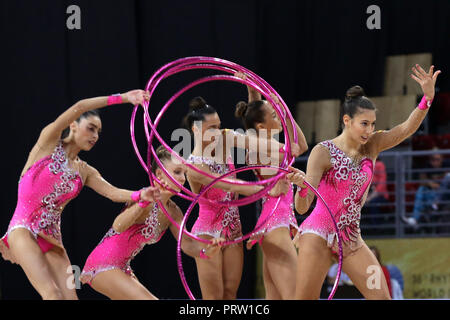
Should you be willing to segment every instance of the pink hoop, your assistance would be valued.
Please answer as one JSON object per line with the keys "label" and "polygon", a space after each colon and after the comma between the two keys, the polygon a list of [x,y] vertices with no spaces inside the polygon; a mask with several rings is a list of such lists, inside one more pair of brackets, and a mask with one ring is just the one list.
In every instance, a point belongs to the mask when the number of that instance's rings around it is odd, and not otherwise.
{"label": "pink hoop", "polygon": [[[260,168],[273,168],[278,169],[277,174],[269,179],[253,182],[225,181],[225,183],[247,185],[266,185],[262,190],[255,194],[241,199],[221,202],[209,200],[211,202],[236,206],[241,206],[254,202],[266,194],[285,173],[287,166],[294,162],[291,152],[290,139],[285,136],[286,150],[280,167],[266,166],[249,166],[231,171],[217,178],[204,172],[188,162],[172,150],[163,140],[156,129],[162,116],[171,104],[182,94],[193,87],[211,81],[232,81],[251,86],[265,97],[274,108],[281,122],[285,135],[287,135],[285,117],[289,118],[291,125],[295,128],[295,122],[289,109],[283,100],[271,86],[256,74],[249,70],[232,62],[217,58],[201,57],[188,57],[179,59],[165,65],[155,72],[147,83],[146,90],[150,92],[150,100],[143,103],[144,115],[144,126],[148,144],[147,153],[147,165],[143,160],[136,143],[134,129],[135,118],[138,106],[136,105],[133,111],[130,125],[131,139],[139,161],[149,176],[150,184],[154,187],[154,181],[160,182],[150,169],[152,156],[166,175],[181,191],[169,190],[174,194],[192,202],[186,213],[180,226],[175,222],[160,201],[158,203],[169,220],[180,229],[177,250],[177,257],[179,272],[184,286],[190,298],[195,299],[190,291],[184,276],[181,260],[181,241],[183,233],[196,240],[205,243],[211,243],[211,241],[197,237],[189,232],[184,227],[187,219],[198,200],[213,185],[227,176],[238,172]],[[208,69],[217,70],[233,74],[240,71],[248,76],[245,80],[240,78],[228,75],[218,75],[205,77],[192,82],[180,90],[168,100],[158,114],[153,124],[148,112],[151,97],[161,81],[180,72],[195,69]],[[185,165],[198,172],[214,180],[197,195],[177,182],[166,170],[157,156],[152,144],[154,136],[174,156]],[[267,223],[274,213],[279,203],[279,198],[276,206],[266,220],[251,232],[246,235],[225,243],[226,245],[242,241],[254,234]],[[340,276],[342,264],[342,247],[338,232],[339,256],[339,267],[334,287],[329,299],[334,295]],[[331,212],[320,194],[311,186],[305,182],[324,203],[330,213],[337,231],[337,225]],[[275,103],[270,94],[276,95],[280,103]],[[294,142],[298,142],[297,133],[294,129]]]}

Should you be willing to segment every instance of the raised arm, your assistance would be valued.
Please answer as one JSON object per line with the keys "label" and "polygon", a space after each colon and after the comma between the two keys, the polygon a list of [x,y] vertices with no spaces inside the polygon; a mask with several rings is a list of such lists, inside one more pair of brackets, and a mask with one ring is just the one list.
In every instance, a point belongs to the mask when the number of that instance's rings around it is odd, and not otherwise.
{"label": "raised arm", "polygon": [[253,134],[248,133],[244,134],[230,129],[223,129],[224,140],[226,138],[226,144],[224,144],[226,151],[232,147],[242,148],[248,150],[252,152],[257,152],[261,155],[267,156],[270,158],[274,158],[278,159],[280,153],[282,159],[283,151],[282,149],[284,145],[280,143],[274,139],[268,139],[264,137],[259,137]]}
{"label": "raised arm", "polygon": [[[200,252],[204,249],[203,253],[208,257],[210,257],[217,253],[220,247],[220,243],[225,241],[225,239],[221,238],[214,239],[212,245],[206,245],[191,238],[183,234],[181,246],[182,251],[191,257],[196,258],[202,257]],[[182,224],[183,214],[179,207],[171,201],[169,201],[166,208],[169,213],[178,225]],[[176,240],[178,240],[179,230],[176,225],[170,224],[169,228]]]}
{"label": "raised arm", "polygon": [[[91,166],[87,165],[87,175],[85,185],[89,187],[99,194],[109,199],[114,202],[121,202],[123,203],[136,200],[132,196],[135,191],[132,191],[115,187],[105,180],[97,170]],[[160,195],[159,190],[155,187],[149,187],[142,190],[140,194],[140,200],[147,201],[152,201],[160,199]]]}
{"label": "raised arm", "polygon": [[[247,86],[248,96],[248,103],[255,101],[262,100],[262,97],[260,93],[256,90],[250,86]],[[239,72],[238,72],[237,72],[233,75],[244,80],[248,77],[243,73]]]}
{"label": "raised arm", "polygon": [[[291,152],[294,157],[298,157],[299,156],[308,150],[308,145],[306,141],[306,139],[302,131],[296,121],[294,120],[295,129],[297,134],[298,139],[298,143],[296,144],[294,140],[294,130],[291,121],[288,121],[285,110],[282,110],[284,119],[286,119],[286,125],[288,133],[289,140],[291,147]],[[272,98],[276,103],[280,104],[279,99],[273,94],[272,93]]]}
{"label": "raised arm", "polygon": [[427,113],[435,94],[435,85],[437,77],[441,72],[440,70],[434,72],[434,66],[431,66],[428,73],[416,64],[416,66],[412,68],[413,74],[411,74],[412,79],[419,83],[424,94],[421,102],[417,108],[415,108],[406,121],[396,126],[390,130],[377,131],[372,134],[368,142],[368,147],[377,155],[381,152],[396,146],[413,134],[417,130],[424,119]]}
{"label": "raised arm", "polygon": [[[290,141],[291,146],[291,150],[294,157],[297,157],[308,150],[308,146],[304,135],[298,124],[294,121],[295,125],[295,129],[297,132],[298,140],[298,144],[295,144],[294,139],[293,128],[291,122],[287,120],[286,124]],[[248,95],[248,103],[255,101],[262,100],[262,96],[258,91],[251,87],[247,85]],[[238,72],[234,74],[235,76],[245,80],[247,77],[244,73]],[[272,93],[271,97],[276,103],[280,104],[278,98]],[[286,118],[286,111],[282,110],[284,112],[283,117]]]}
{"label": "raised arm", "polygon": [[[306,178],[302,179],[297,179],[301,177],[299,177],[299,169],[291,170],[294,172],[286,176],[291,179],[293,179],[290,181],[302,187],[304,187],[303,180],[305,180],[315,188],[317,188],[324,173],[329,169],[330,165],[330,158],[328,150],[324,147],[320,145],[316,145],[311,151],[307,164]],[[303,214],[307,212],[311,204],[314,199],[315,195],[309,188],[305,197],[303,197],[299,191],[296,192],[295,197],[295,209],[299,214]]]}
{"label": "raised arm", "polygon": [[110,98],[106,96],[84,99],[79,101],[64,112],[54,121],[48,125],[42,130],[38,141],[38,145],[43,146],[47,145],[47,144],[56,142],[60,137],[63,130],[69,126],[72,122],[77,120],[82,114],[88,111],[105,107],[109,104],[123,103],[142,104],[144,100],[149,100],[149,94],[142,90],[133,90],[120,95],[120,99],[119,97],[108,100]]}

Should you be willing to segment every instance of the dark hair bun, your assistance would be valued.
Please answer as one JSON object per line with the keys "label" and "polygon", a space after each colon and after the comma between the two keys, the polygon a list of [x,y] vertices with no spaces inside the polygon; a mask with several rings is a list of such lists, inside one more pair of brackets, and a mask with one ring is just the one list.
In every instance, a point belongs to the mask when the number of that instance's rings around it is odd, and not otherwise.
{"label": "dark hair bun", "polygon": [[363,88],[357,85],[356,85],[347,90],[346,94],[346,98],[348,99],[357,98],[364,96],[365,96],[365,92],[364,92]]}
{"label": "dark hair bun", "polygon": [[194,98],[189,102],[189,107],[190,111],[196,111],[206,107],[207,105],[206,101],[201,97],[199,96]]}
{"label": "dark hair bun", "polygon": [[235,113],[235,117],[239,118],[243,118],[248,108],[248,104],[246,102],[242,101],[241,101],[237,103]]}

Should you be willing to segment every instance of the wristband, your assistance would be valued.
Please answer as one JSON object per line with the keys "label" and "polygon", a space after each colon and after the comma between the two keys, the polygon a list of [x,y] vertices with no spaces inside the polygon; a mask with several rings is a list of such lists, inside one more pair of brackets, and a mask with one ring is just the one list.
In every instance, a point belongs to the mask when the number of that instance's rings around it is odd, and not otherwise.
{"label": "wristband", "polygon": [[305,198],[306,197],[308,192],[308,188],[307,187],[303,188],[300,187],[301,189],[298,193],[301,198]]}
{"label": "wristband", "polygon": [[108,106],[114,104],[121,104],[123,101],[120,93],[112,95],[111,94],[108,98],[107,103]]}
{"label": "wristband", "polygon": [[206,249],[204,248],[200,250],[199,257],[202,259],[209,259],[211,258],[207,256],[206,253]]}
{"label": "wristband", "polygon": [[139,201],[138,204],[141,208],[145,208],[151,203],[148,201]]}
{"label": "wristband", "polygon": [[424,95],[421,100],[418,106],[417,107],[421,110],[427,110],[431,105],[433,100],[427,101],[425,95]]}
{"label": "wristband", "polygon": [[137,190],[139,191],[134,191],[131,195],[131,199],[135,202],[139,202],[140,200],[141,194],[141,190]]}

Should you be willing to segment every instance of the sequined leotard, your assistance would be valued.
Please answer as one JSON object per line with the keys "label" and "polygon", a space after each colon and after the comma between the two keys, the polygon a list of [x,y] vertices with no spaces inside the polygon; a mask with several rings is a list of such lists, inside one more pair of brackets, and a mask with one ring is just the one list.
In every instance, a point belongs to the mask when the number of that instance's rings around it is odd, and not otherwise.
{"label": "sequined leotard", "polygon": [[60,227],[61,213],[66,203],[77,196],[83,187],[83,183],[80,175],[69,167],[66,153],[63,147],[62,141],[60,141],[51,155],[45,157],[37,161],[28,169],[19,182],[18,189],[18,199],[16,209],[10,222],[6,233],[0,242],[0,251],[4,259],[16,263],[16,262],[9,249],[8,236],[12,231],[18,228],[24,228],[30,231],[36,239],[42,251],[45,252],[55,245],[63,247]]}
{"label": "sequined leotard", "polygon": [[[362,201],[370,183],[373,175],[373,160],[368,158],[364,158],[357,164],[341,150],[331,141],[324,141],[319,144],[328,149],[330,154],[332,167],[323,174],[317,189],[325,201],[332,212],[337,224],[340,236],[343,243],[343,254],[346,256],[352,253],[362,246],[363,242],[360,233],[360,222]],[[338,252],[336,229],[328,211],[323,203],[318,198],[316,206],[312,212],[299,227],[299,234],[309,233],[313,233],[318,235],[327,241],[328,246],[333,249],[334,254]]]}
{"label": "sequined leotard", "polygon": [[[273,230],[281,227],[290,229],[292,227],[296,229],[298,228],[297,222],[295,217],[293,201],[294,200],[292,184],[288,192],[278,197],[273,197],[269,195],[262,197],[262,211],[255,228],[261,228],[255,235],[263,235]],[[256,170],[256,174],[259,180],[265,179]],[[275,210],[274,209],[278,202],[278,198],[281,198]],[[261,226],[265,221],[265,225],[262,227]],[[272,217],[268,217],[272,214]]]}
{"label": "sequined leotard", "polygon": [[148,244],[153,244],[159,241],[163,235],[166,229],[163,229],[159,221],[159,208],[155,202],[149,215],[143,224],[135,224],[131,226],[126,230],[120,233],[111,228],[109,230],[97,246],[88,257],[80,277],[81,282],[91,284],[92,279],[97,275],[102,272],[114,269],[119,269],[131,276],[135,276],[130,266],[132,259]]}
{"label": "sequined leotard", "polygon": [[[228,240],[232,240],[242,235],[242,229],[238,207],[225,205],[220,205],[216,203],[212,203],[205,199],[209,199],[219,201],[235,200],[235,194],[232,192],[227,192],[221,189],[212,187],[206,192],[204,196],[199,199],[199,216],[194,224],[191,232],[196,235],[208,235],[214,237],[214,238],[223,237]],[[222,175],[234,169],[234,166],[228,158],[227,164],[217,164],[213,159],[190,155],[188,161],[192,163],[203,163],[209,166],[211,172]]]}

